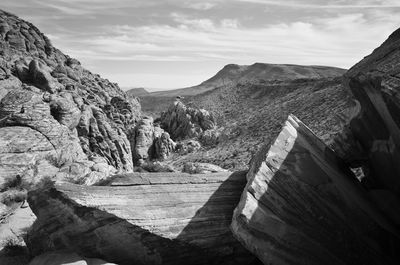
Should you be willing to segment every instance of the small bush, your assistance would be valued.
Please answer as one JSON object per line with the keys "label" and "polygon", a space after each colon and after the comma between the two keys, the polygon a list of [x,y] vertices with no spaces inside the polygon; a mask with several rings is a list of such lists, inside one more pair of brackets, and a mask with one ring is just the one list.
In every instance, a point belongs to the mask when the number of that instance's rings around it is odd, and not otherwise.
{"label": "small bush", "polygon": [[19,203],[24,202],[27,198],[27,190],[23,189],[19,189],[11,188],[4,192],[0,195],[0,202],[8,206],[14,203]]}
{"label": "small bush", "polygon": [[17,188],[21,186],[22,184],[22,177],[20,175],[16,175],[15,177],[8,178],[6,179],[4,185],[3,183],[3,187],[0,191],[1,192],[3,192],[9,189],[13,188]]}
{"label": "small bush", "polygon": [[38,183],[36,183],[32,189],[47,188],[54,187],[54,185],[55,181],[50,177],[48,176],[43,177]]}
{"label": "small bush", "polygon": [[27,255],[28,252],[26,247],[21,245],[19,239],[15,237],[10,236],[1,242],[1,246],[3,246],[5,254],[8,256],[16,256]]}

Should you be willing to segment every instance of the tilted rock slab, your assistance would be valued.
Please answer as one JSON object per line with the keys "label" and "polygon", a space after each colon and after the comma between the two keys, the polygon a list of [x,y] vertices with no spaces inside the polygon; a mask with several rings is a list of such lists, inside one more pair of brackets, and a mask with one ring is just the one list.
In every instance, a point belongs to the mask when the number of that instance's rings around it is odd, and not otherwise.
{"label": "tilted rock slab", "polygon": [[265,264],[337,265],[342,264],[396,264],[392,258],[398,247],[398,233],[373,206],[360,184],[334,153],[303,124],[293,116],[289,116],[281,132],[269,149],[265,148],[256,155],[247,176],[248,182],[233,216],[232,229],[237,238]]}
{"label": "tilted rock slab", "polygon": [[52,188],[43,188],[29,193],[28,202],[38,219],[28,234],[27,244],[33,255],[55,250],[67,249],[85,257],[94,257],[121,264],[234,264],[249,264],[254,258],[233,236],[229,228],[234,208],[237,204],[246,181],[244,172],[230,173],[225,172],[205,175],[192,175],[181,173],[136,173],[120,177],[112,181],[110,186],[94,186],[86,187],[70,184],[57,185]]}

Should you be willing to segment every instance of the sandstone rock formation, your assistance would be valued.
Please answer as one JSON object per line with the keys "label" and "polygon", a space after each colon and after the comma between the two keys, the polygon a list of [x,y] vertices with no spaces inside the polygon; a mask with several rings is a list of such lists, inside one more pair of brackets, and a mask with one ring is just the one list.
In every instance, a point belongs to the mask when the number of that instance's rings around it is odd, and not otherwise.
{"label": "sandstone rock formation", "polygon": [[247,175],[248,183],[233,216],[232,229],[236,237],[265,264],[394,264],[399,257],[396,249],[399,245],[399,232],[369,199],[362,186],[336,154],[320,140],[303,124],[293,116],[289,116],[281,132],[269,149],[263,148],[256,156]]}
{"label": "sandstone rock formation", "polygon": [[102,165],[95,167],[101,171],[92,168],[97,164],[93,162],[94,157],[103,157],[108,165],[112,167],[111,171],[130,172],[133,168],[132,154],[126,134],[136,123],[140,116],[140,105],[136,98],[127,98],[125,94],[118,86],[83,68],[78,61],[64,54],[52,46],[48,38],[30,23],[4,11],[0,12],[0,147],[0,185],[6,176],[12,178],[18,175],[25,175],[32,179],[40,178],[46,175],[53,176],[59,171],[58,178],[82,179],[85,175],[74,175],[70,169],[78,165],[86,168],[79,171],[87,175],[91,172],[104,173],[108,170]]}
{"label": "sandstone rock formation", "polygon": [[154,125],[152,117],[143,117],[129,134],[130,144],[132,148],[132,155],[137,164],[139,165],[143,164],[146,160],[153,159],[165,159],[173,152],[175,148],[175,144],[173,140],[171,140],[169,134],[159,127]]}
{"label": "sandstone rock formation", "polygon": [[169,107],[167,111],[162,113],[161,118],[161,125],[166,131],[170,133],[172,140],[182,140],[188,138],[194,138],[201,137],[204,131],[215,129],[216,123],[212,115],[207,111],[203,109],[198,109],[187,107],[179,100],[177,100]]}
{"label": "sandstone rock formation", "polygon": [[27,245],[34,255],[53,250],[66,249],[86,257],[100,257],[108,261],[123,264],[246,264],[255,259],[233,237],[229,228],[234,208],[238,201],[246,181],[244,172],[230,173],[225,172],[205,175],[192,175],[181,173],[137,173],[121,176],[111,181],[109,186],[92,186],[86,187],[70,184],[65,184],[40,189],[29,193],[28,202],[38,219],[27,236]]}
{"label": "sandstone rock formation", "polygon": [[400,221],[398,209],[400,205],[400,166],[398,162],[400,158],[400,99],[399,95],[400,79],[399,71],[400,61],[400,29],[398,29],[379,47],[357,64],[350,69],[346,75],[345,85],[353,94],[359,105],[358,111],[347,127],[336,139],[334,147],[348,164],[362,169],[362,182],[371,198],[399,228]]}

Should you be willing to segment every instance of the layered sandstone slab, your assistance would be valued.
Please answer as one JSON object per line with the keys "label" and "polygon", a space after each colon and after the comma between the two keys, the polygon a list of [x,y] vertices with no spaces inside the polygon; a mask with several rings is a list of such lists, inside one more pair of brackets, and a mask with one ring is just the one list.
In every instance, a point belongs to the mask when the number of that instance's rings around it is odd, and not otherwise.
{"label": "layered sandstone slab", "polygon": [[398,235],[394,229],[368,199],[367,194],[361,185],[333,151],[312,133],[306,126],[293,116],[289,116],[281,132],[269,149],[265,148],[258,153],[253,161],[247,176],[248,182],[233,216],[232,229],[236,237],[265,264],[305,264],[309,265],[326,264],[394,264],[395,245],[398,247]]}
{"label": "layered sandstone slab", "polygon": [[192,175],[181,173],[164,173],[146,174],[138,173],[121,176],[113,180],[109,186],[94,186],[86,187],[70,184],[64,184],[37,190],[29,193],[29,204],[38,219],[28,237],[27,244],[34,255],[52,250],[67,249],[86,257],[99,257],[111,262],[124,264],[246,264],[254,259],[233,236],[229,228],[234,208],[237,204],[246,181],[244,172],[233,173],[223,172],[212,174]]}

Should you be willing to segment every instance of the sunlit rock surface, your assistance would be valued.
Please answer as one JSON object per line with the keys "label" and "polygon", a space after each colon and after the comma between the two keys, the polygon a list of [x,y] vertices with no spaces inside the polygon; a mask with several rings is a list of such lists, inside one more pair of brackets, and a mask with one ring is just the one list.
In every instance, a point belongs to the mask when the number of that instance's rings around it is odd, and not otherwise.
{"label": "sunlit rock surface", "polygon": [[244,172],[231,173],[222,172],[213,174],[190,175],[183,173],[137,173],[120,176],[110,181],[107,186],[95,186],[85,187],[71,184],[57,185],[53,188],[46,188],[30,192],[28,199],[29,204],[38,219],[28,235],[27,245],[34,255],[53,250],[67,249],[86,257],[99,257],[111,262],[122,264],[246,264],[254,259],[233,236],[229,228],[234,207],[238,202],[246,181]]}
{"label": "sunlit rock surface", "polygon": [[280,134],[270,147],[262,149],[253,160],[247,176],[248,183],[233,216],[232,229],[236,237],[265,264],[393,264],[397,252],[390,246],[398,246],[398,234],[394,228],[368,198],[366,191],[341,160],[299,120],[293,116],[289,116]]}

